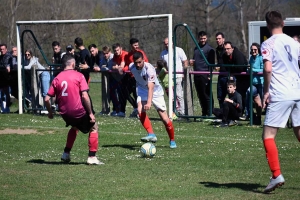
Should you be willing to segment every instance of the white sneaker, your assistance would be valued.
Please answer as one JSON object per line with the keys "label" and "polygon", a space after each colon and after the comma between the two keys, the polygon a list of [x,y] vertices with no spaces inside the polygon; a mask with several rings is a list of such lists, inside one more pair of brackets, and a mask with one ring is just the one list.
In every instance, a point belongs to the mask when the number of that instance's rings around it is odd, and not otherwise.
{"label": "white sneaker", "polygon": [[266,188],[265,187],[264,193],[268,193],[276,189],[276,188],[281,186],[285,184],[284,183],[285,181],[283,176],[282,175],[281,173],[277,178],[273,179],[271,176],[270,181],[270,182]]}
{"label": "white sneaker", "polygon": [[70,154],[69,153],[65,153],[65,151],[62,155],[61,160],[62,161],[67,163],[70,162],[71,158],[70,160]]}
{"label": "white sneaker", "polygon": [[41,114],[48,114],[48,111],[46,110],[41,110]]}
{"label": "white sneaker", "polygon": [[120,112],[116,114],[118,115],[116,116],[121,117],[125,117],[125,113],[124,112]]}
{"label": "white sneaker", "polygon": [[98,159],[96,156],[91,156],[93,157],[88,157],[87,162],[87,164],[92,165],[100,165],[105,164],[99,160]]}

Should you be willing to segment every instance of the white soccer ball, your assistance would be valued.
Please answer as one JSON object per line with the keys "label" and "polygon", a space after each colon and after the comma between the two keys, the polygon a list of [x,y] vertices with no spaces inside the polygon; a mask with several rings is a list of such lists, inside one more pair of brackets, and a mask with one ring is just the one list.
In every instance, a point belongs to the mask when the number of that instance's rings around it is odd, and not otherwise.
{"label": "white soccer ball", "polygon": [[156,152],[156,147],[153,145],[154,144],[149,142],[144,144],[141,147],[140,152],[142,157],[152,157],[154,156]]}

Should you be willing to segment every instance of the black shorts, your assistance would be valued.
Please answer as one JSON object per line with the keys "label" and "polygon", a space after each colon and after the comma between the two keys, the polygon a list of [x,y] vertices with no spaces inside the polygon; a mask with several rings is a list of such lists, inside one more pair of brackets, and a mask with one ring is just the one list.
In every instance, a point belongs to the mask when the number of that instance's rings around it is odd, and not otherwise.
{"label": "black shorts", "polygon": [[82,117],[77,119],[71,118],[65,117],[67,116],[62,116],[62,117],[66,123],[66,127],[70,126],[75,127],[85,134],[90,132],[91,128],[94,126],[95,122],[93,123],[90,122],[91,119],[87,113]]}

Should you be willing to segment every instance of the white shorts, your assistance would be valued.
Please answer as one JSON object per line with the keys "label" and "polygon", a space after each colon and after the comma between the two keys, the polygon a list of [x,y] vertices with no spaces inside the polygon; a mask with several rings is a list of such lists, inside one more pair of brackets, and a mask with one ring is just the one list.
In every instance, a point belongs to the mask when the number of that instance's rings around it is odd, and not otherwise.
{"label": "white shorts", "polygon": [[300,100],[289,100],[287,101],[273,102],[269,103],[268,107],[267,108],[264,124],[265,125],[272,127],[283,128],[285,127],[290,116],[291,118],[293,127],[295,127],[300,126]]}
{"label": "white shorts", "polygon": [[[165,111],[167,110],[165,101],[164,96],[153,96],[152,103],[154,106],[156,110],[160,110]],[[139,103],[141,101],[147,101],[148,97],[149,96],[138,96],[137,99],[137,103]]]}

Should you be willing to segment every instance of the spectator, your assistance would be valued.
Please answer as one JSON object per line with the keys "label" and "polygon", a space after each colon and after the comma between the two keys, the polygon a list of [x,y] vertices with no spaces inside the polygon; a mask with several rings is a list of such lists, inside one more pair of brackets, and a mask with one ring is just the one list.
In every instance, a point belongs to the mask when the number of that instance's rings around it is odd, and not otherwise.
{"label": "spectator", "polygon": [[[8,52],[6,44],[0,44],[0,53],[1,51],[0,60],[0,87],[2,104],[1,107],[2,113],[10,113],[10,107],[11,103],[10,101],[9,82],[9,78],[11,70],[13,67],[12,59],[12,55]],[[5,97],[5,101],[4,99],[3,97]]]}
{"label": "spectator", "polygon": [[[37,71],[40,81],[40,85],[38,85],[38,88],[40,88],[43,99],[45,99],[46,96],[50,86],[50,75],[48,71]],[[28,49],[25,52],[25,63],[28,63],[24,67],[25,70],[29,70],[35,65],[37,70],[46,70],[46,68],[40,64],[37,57],[33,56],[32,51]]]}
{"label": "spectator", "polygon": [[[263,61],[260,49],[260,45],[257,43],[253,43],[250,48],[250,52],[251,56],[249,61],[250,67],[251,67],[254,74],[253,77],[252,84],[253,99],[255,104],[256,110],[256,115],[257,116],[253,115],[253,120],[254,124],[259,125],[261,125],[262,102],[263,96],[263,86],[264,80],[263,76],[259,75],[256,74],[263,71]],[[252,103],[252,100],[250,100],[250,87],[249,87],[246,94],[246,103],[245,108],[246,106],[246,119],[250,119],[250,103]]]}
{"label": "spectator", "polygon": [[293,39],[299,43],[300,43],[299,38],[299,36],[297,35],[295,35],[294,34]]}
{"label": "spectator", "polygon": [[225,98],[223,104],[222,108],[215,108],[213,109],[213,113],[217,118],[222,119],[222,123],[221,123],[220,127],[225,127],[237,125],[236,121],[234,120],[240,119],[238,118],[242,116],[242,98],[240,94],[236,91],[236,83],[233,81],[228,81],[227,86],[228,98]]}
{"label": "spectator", "polygon": [[[104,70],[105,68],[103,68],[101,63],[104,58],[103,53],[103,52],[98,50],[97,46],[94,44],[92,44],[88,46],[88,48],[91,54],[91,70],[96,71],[101,71],[101,88],[102,96],[101,94],[102,102],[102,111],[98,114],[105,114],[103,115],[109,114],[110,110],[110,106],[109,87],[109,78],[110,74],[106,71]],[[105,63],[105,67],[107,66],[107,63]]]}
{"label": "spectator", "polygon": [[277,11],[268,11],[265,16],[267,26],[272,36],[262,43],[261,50],[264,63],[264,92],[263,107],[267,106],[267,110],[264,124],[262,137],[267,160],[272,176],[267,187],[264,190],[265,193],[269,193],[285,183],[285,180],[281,172],[278,151],[275,141],[276,136],[279,128],[284,128],[286,125],[289,117],[291,117],[294,133],[300,143],[300,123],[299,119],[300,113],[300,90],[299,69],[298,64],[300,57],[300,52],[299,45],[290,37],[283,33],[284,22],[281,13]]}
{"label": "spectator", "polygon": [[[246,72],[247,68],[248,62],[244,54],[235,47],[233,46],[231,42],[227,41],[225,42],[224,43],[225,53],[222,58],[224,64],[233,65],[244,65],[244,67],[241,66],[237,67],[225,67],[227,68],[226,70],[231,72],[229,73],[237,73]],[[234,76],[236,80],[236,91],[242,95],[242,100],[244,106],[245,104],[247,88],[248,89],[250,85],[250,80],[249,75],[234,75]]]}
{"label": "spectator", "polygon": [[[137,102],[136,85],[136,81],[132,73],[128,73],[126,74],[127,84],[127,89],[129,92],[128,96],[129,95],[133,94],[133,100],[135,101],[129,100],[129,101],[133,107],[133,111],[130,115],[130,117],[137,117],[138,113],[137,109],[137,105],[136,100]],[[130,40],[131,50],[128,54],[125,59],[125,66],[129,66],[133,61],[133,56],[134,52],[138,51],[142,53],[144,57],[145,62],[149,62],[147,57],[144,51],[139,48],[139,40],[135,38],[131,38]]]}
{"label": "spectator", "polygon": [[[220,74],[218,77],[217,86],[217,96],[219,103],[219,107],[222,108],[224,100],[226,96],[227,92],[227,87],[228,77],[229,76]],[[225,50],[224,46],[225,38],[224,34],[221,32],[217,32],[215,36],[216,36],[217,47],[216,48],[217,64],[223,65],[223,54],[225,54]],[[222,66],[218,67],[216,67],[216,70],[222,73],[227,72],[226,68]]]}
{"label": "spectator", "polygon": [[122,75],[121,84],[121,91],[118,91],[120,107],[120,111],[116,113],[111,113],[112,117],[113,116],[125,117],[126,109],[126,102],[127,100],[131,101],[135,101],[134,100],[132,97],[130,98],[129,92],[127,88],[127,81],[124,72],[126,69],[125,59],[128,53],[127,51],[123,50],[120,44],[118,43],[114,44],[113,44],[112,48],[114,52],[113,63],[112,69],[114,72],[115,73],[120,73],[118,74]]}
{"label": "spectator", "polygon": [[[203,59],[202,52],[205,57],[210,64],[214,64],[215,60],[215,52],[213,48],[207,43],[207,33],[201,30],[198,34],[198,39],[199,45],[201,49],[200,50],[196,47],[195,46],[193,60],[194,58],[194,71],[199,72],[197,71],[204,72],[210,72],[210,69],[206,63],[204,57]],[[210,75],[208,74],[194,74],[194,82],[197,93],[198,98],[202,109],[202,116],[208,116],[209,114],[210,102],[210,91],[211,87],[210,82]],[[213,97],[212,100],[212,107],[213,109],[214,102]],[[201,50],[202,53],[200,53]]]}
{"label": "spectator", "polygon": [[60,64],[61,66],[62,53],[60,43],[57,41],[53,41],[52,44],[53,55],[52,59],[52,63],[57,65],[55,66],[53,66],[53,71],[54,69],[53,76],[53,77],[57,76],[61,70],[62,70]]}
{"label": "spectator", "polygon": [[[109,82],[109,92],[110,100],[112,101],[113,107],[112,111],[110,115],[113,116],[118,116],[121,108],[120,101],[119,99],[122,93],[122,81],[121,81],[124,76],[124,74],[118,74],[120,73],[112,68],[114,64],[113,60],[114,54],[111,53],[111,49],[109,47],[105,46],[102,49],[104,56],[100,63],[101,69],[101,70],[106,71],[111,69],[112,73],[110,73]],[[109,114],[105,112],[102,113],[102,112],[99,114]]]}
{"label": "spectator", "polygon": [[[168,70],[167,63],[165,60],[157,60],[157,67],[158,79],[160,80],[161,84],[165,91],[167,95],[168,97],[169,95],[169,76],[167,70]],[[172,118],[174,120],[179,119],[173,111]],[[172,90],[173,88],[173,82],[172,84]],[[172,99],[173,101],[173,97],[172,95]]]}
{"label": "spectator", "polygon": [[19,99],[18,96],[18,71],[17,54],[17,47],[15,46],[13,46],[11,51],[12,59],[12,66],[10,74],[10,79],[11,95],[13,96],[17,99]]}
{"label": "spectator", "polygon": [[87,164],[93,164],[97,165],[104,164],[96,158],[96,153],[98,150],[98,126],[95,119],[94,112],[92,108],[92,104],[88,92],[89,88],[84,76],[73,69],[75,69],[75,60],[73,56],[69,55],[65,55],[62,59],[62,67],[65,69],[52,81],[51,86],[45,99],[46,105],[48,112],[48,116],[51,120],[54,117],[51,111],[50,102],[50,97],[56,96],[61,116],[66,123],[66,126],[72,125],[68,133],[66,145],[63,153],[61,159],[64,162],[70,162],[70,152],[76,139],[79,130],[85,133],[89,133],[88,143],[89,149]]}
{"label": "spectator", "polygon": [[146,137],[141,138],[141,142],[156,142],[157,138],[153,131],[152,127],[151,122],[146,113],[147,110],[150,110],[152,103],[157,111],[164,124],[170,140],[169,145],[170,143],[170,148],[176,148],[173,123],[169,118],[166,110],[166,106],[164,98],[164,94],[163,89],[160,84],[157,78],[156,74],[155,69],[150,63],[144,62],[143,58],[143,54],[138,51],[133,54],[134,63],[131,64],[129,68],[133,74],[137,82],[138,108],[138,113],[140,121],[146,130],[148,134]]}
{"label": "spectator", "polygon": [[[176,72],[178,72],[180,73],[176,73],[176,108],[178,112],[180,115],[184,115],[185,113],[185,106],[184,102],[182,82],[183,74],[183,67],[186,68],[188,67],[188,63],[186,55],[182,48],[178,47],[175,47],[176,55],[175,54],[176,64]],[[169,66],[168,61],[168,51],[169,39],[165,37],[164,42],[165,50],[162,51],[160,55],[161,59],[165,60],[167,62],[168,68],[174,66]]]}
{"label": "spectator", "polygon": [[65,54],[67,54],[71,55],[75,57],[75,50],[73,46],[73,45],[70,44],[66,46],[66,52],[63,52],[61,55],[62,58]]}
{"label": "spectator", "polygon": [[79,49],[79,69],[80,71],[84,76],[88,84],[89,84],[90,80],[90,69],[92,68],[91,63],[91,57],[89,52],[84,46],[82,38],[78,37],[74,39],[74,41],[76,49]]}

